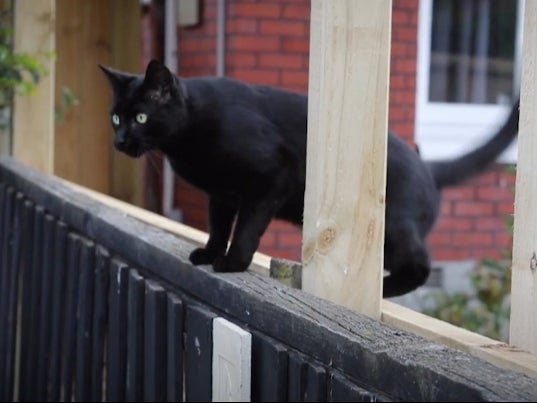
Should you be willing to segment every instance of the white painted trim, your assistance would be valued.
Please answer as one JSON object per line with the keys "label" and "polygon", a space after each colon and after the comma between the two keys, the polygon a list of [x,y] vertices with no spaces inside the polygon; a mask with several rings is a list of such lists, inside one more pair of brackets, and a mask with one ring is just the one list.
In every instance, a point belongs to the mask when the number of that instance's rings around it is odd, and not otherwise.
{"label": "white painted trim", "polygon": [[251,376],[251,334],[231,322],[221,317],[213,319],[213,347],[212,388],[212,402],[250,402]]}
{"label": "white painted trim", "polygon": [[[509,105],[488,105],[437,103],[428,102],[429,73],[431,37],[432,0],[421,0],[419,8],[417,75],[415,138],[423,158],[427,160],[439,160],[457,156],[483,142],[499,127],[509,112]],[[515,55],[516,64],[520,66],[522,38],[522,16],[525,0],[518,0],[519,13],[517,23]],[[517,146],[516,142],[501,156],[500,161],[512,163],[517,160]],[[517,87],[520,79],[518,69],[515,69],[515,82]]]}

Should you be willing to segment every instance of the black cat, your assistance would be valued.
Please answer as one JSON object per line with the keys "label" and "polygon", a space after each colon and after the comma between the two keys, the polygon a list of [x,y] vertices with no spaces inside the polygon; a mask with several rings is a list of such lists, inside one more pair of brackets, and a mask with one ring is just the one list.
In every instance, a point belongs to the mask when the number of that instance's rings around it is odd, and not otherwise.
{"label": "black cat", "polygon": [[[108,78],[114,95],[111,118],[115,133],[114,146],[131,157],[138,157],[149,150],[159,150],[167,156],[176,173],[208,194],[210,234],[206,247],[194,250],[189,257],[193,264],[212,264],[216,272],[246,271],[270,221],[275,217],[302,225],[306,166],[307,96],[265,85],[254,85],[227,78],[180,78],[173,74],[161,63],[154,60],[148,64],[145,75],[135,75],[100,66]],[[484,145],[453,161],[426,163],[394,133],[388,133],[388,146],[384,261],[388,275],[384,278],[383,297],[402,295],[424,284],[430,272],[430,264],[425,239],[438,215],[442,187],[459,183],[484,169],[512,142],[518,132],[518,102],[513,106],[510,116],[498,133]]]}

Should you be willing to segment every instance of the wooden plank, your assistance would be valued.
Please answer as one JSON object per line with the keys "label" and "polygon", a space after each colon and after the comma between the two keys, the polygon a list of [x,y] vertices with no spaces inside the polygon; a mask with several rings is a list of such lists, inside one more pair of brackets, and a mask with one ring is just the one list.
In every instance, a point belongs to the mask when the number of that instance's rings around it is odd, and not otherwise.
{"label": "wooden plank", "polygon": [[108,251],[99,245],[96,249],[96,260],[94,278],[94,285],[93,308],[92,331],[91,368],[91,401],[101,402],[105,401],[104,397],[103,378],[105,353],[108,300],[108,283],[110,272],[110,256]]}
{"label": "wooden plank", "polygon": [[[224,276],[216,274],[204,267],[193,267],[186,262],[192,244],[116,210],[85,197],[55,178],[45,176],[9,158],[0,157],[0,180],[14,185],[37,203],[45,203],[49,212],[61,217],[73,230],[89,232],[105,246],[111,248],[120,256],[144,267],[151,267],[151,274],[173,287],[184,290],[191,296],[225,312],[242,323],[248,324],[325,365],[336,368],[344,368],[346,376],[389,393],[402,401],[428,400],[427,390],[419,387],[425,378],[433,384],[439,381],[463,392],[457,399],[514,401],[533,400],[537,394],[537,377],[528,377],[514,371],[496,366],[470,355],[424,339],[412,333],[397,329],[295,289],[284,287],[271,279],[247,272]],[[448,400],[454,396],[448,389],[437,390],[439,399]],[[400,372],[386,376],[394,368]]]}
{"label": "wooden plank", "polygon": [[[0,228],[2,232],[2,242],[0,246],[0,323],[6,324],[8,315],[8,300],[11,274],[12,245],[14,234],[15,189],[10,187],[5,191],[4,198],[4,203],[2,211],[3,219],[3,228]],[[0,383],[5,384],[7,360],[7,333],[3,331],[0,334]],[[0,399],[8,399],[9,397],[4,395],[5,390],[0,389]]]}
{"label": "wooden plank", "polygon": [[77,235],[73,233],[68,233],[67,278],[67,283],[65,305],[65,319],[63,339],[62,364],[61,374],[61,401],[72,401],[73,397],[73,378],[76,362],[76,343],[78,300],[79,279],[80,273],[81,238]]}
{"label": "wooden plank", "polygon": [[28,96],[16,96],[14,100],[13,129],[13,155],[18,160],[47,173],[53,173],[54,157],[54,107],[55,59],[45,54],[55,51],[55,34],[54,30],[55,0],[21,0],[14,2],[14,51],[19,52],[25,52],[38,56],[47,71],[47,75],[42,75],[36,92]]}
{"label": "wooden plank", "polygon": [[330,402],[364,402],[389,401],[386,397],[380,396],[373,391],[369,391],[355,384],[344,377],[336,373],[332,373],[330,377],[330,390],[328,396]]}
{"label": "wooden plank", "polygon": [[24,396],[25,400],[36,401],[36,386],[37,367],[35,364],[35,358],[38,352],[38,343],[35,342],[35,337],[39,334],[40,326],[40,311],[41,291],[42,271],[43,253],[44,223],[45,211],[42,206],[36,206],[33,226],[34,230],[33,235],[31,274],[28,279],[29,281],[29,291],[28,296],[29,302],[29,327],[25,330],[29,333],[24,341],[28,342],[22,346],[27,346],[27,353],[23,376],[24,378],[26,390]]}
{"label": "wooden plank", "polygon": [[288,357],[286,349],[283,345],[268,337],[260,333],[255,332],[252,336],[252,388],[251,393],[252,397],[252,401],[287,401],[287,390],[288,386],[287,382],[288,374]]}
{"label": "wooden plank", "polygon": [[128,301],[127,303],[129,270],[128,265],[114,258],[111,263],[109,284],[110,282],[108,301],[109,301],[107,351],[106,386],[106,401],[111,402],[125,401],[126,391],[126,366],[127,344],[127,321]]}
{"label": "wooden plank", "polygon": [[212,371],[212,397],[213,401],[221,401],[250,402],[251,374],[251,334],[228,320],[219,317],[213,320],[213,348]]}
{"label": "wooden plank", "polygon": [[326,370],[321,366],[313,362],[305,356],[291,350],[288,355],[288,398],[290,402],[293,401],[299,402],[306,401],[326,401],[327,397],[327,379]]}
{"label": "wooden plank", "polygon": [[66,277],[67,279],[66,264],[66,259],[68,247],[67,240],[68,229],[65,223],[58,221],[56,227],[54,253],[54,260],[52,292],[51,323],[50,365],[50,378],[48,390],[48,396],[51,401],[59,401],[60,391],[61,369],[61,355],[63,340],[63,335],[62,330],[64,325],[65,315]]}
{"label": "wooden plank", "polygon": [[25,259],[23,256],[23,231],[27,229],[25,222],[27,217],[24,204],[25,199],[22,193],[18,192],[15,199],[14,213],[12,253],[9,270],[10,270],[9,285],[8,289],[9,293],[7,303],[7,323],[5,323],[5,348],[6,346],[5,378],[4,382],[5,388],[5,395],[9,401],[13,400],[15,373],[16,345],[17,321],[17,313],[19,293],[19,283],[20,271]]}
{"label": "wooden plank", "polygon": [[75,398],[78,402],[88,401],[91,394],[91,361],[92,335],[93,306],[95,263],[95,244],[91,241],[87,239],[82,240],[80,259],[80,271],[78,289],[76,345]]}
{"label": "wooden plank", "polygon": [[288,359],[288,402],[300,402],[304,400],[304,397],[306,386],[307,366],[305,360],[298,354],[290,351]]}
{"label": "wooden plank", "polygon": [[311,19],[306,192],[305,197],[302,260],[304,264],[303,283],[304,290],[376,318],[380,318],[380,308],[383,268],[384,221],[385,194],[388,90],[391,23],[391,0],[370,1],[366,0],[314,0],[311,4]]}
{"label": "wooden plank", "polygon": [[46,213],[44,221],[43,254],[41,281],[41,298],[39,304],[40,308],[39,315],[39,321],[40,325],[37,333],[34,337],[38,339],[38,346],[39,350],[35,359],[37,363],[37,371],[36,388],[37,396],[47,396],[48,384],[50,371],[50,348],[51,326],[51,307],[53,280],[54,250],[54,246],[56,227],[56,221],[54,217]]}
{"label": "wooden plank", "polygon": [[537,77],[535,66],[537,62],[537,2],[526,2],[524,14],[524,28],[520,106],[520,118],[518,142],[519,146],[516,180],[513,244],[511,300],[510,331],[510,343],[537,355],[537,312],[535,308],[537,301],[537,228],[527,223],[537,223],[537,211],[534,206],[537,198],[537,180],[535,172],[537,168],[537,163],[534,158],[537,152],[537,140],[534,134],[537,124],[537,94],[535,88],[535,84]]}
{"label": "wooden plank", "polygon": [[[67,86],[79,99],[79,105],[63,112],[61,122],[56,126],[55,143],[54,174],[103,192],[109,193],[111,189],[111,137],[110,124],[107,118],[109,105],[106,101],[109,97],[109,89],[97,64],[111,62],[111,22],[112,14],[111,3],[107,0],[56,0],[57,13],[56,18],[56,73],[55,92],[58,105],[62,98],[63,89]],[[135,44],[139,38],[130,38]]]}
{"label": "wooden plank", "polygon": [[127,380],[126,397],[127,401],[143,401],[143,375],[144,359],[143,355],[144,343],[144,304],[145,280],[136,269],[131,269],[129,273],[128,284],[128,322],[127,329]]}
{"label": "wooden plank", "polygon": [[33,256],[33,246],[35,205],[30,201],[25,202],[25,226],[23,242],[26,246],[24,255],[25,257],[24,263],[21,268],[21,279],[22,283],[21,290],[21,306],[19,315],[20,327],[17,350],[19,351],[18,368],[18,385],[16,393],[18,401],[24,401],[28,380],[27,378],[29,361],[28,354],[28,348],[32,334],[30,333],[31,325],[31,287]]}
{"label": "wooden plank", "polygon": [[478,334],[426,315],[417,312],[384,299],[382,311],[382,321],[386,323],[419,335],[433,341],[438,342],[471,354],[490,362],[500,367],[509,369],[523,373],[537,379],[537,356],[510,345]]}
{"label": "wooden plank", "polygon": [[[141,9],[139,0],[116,0],[110,4],[112,17],[111,36],[112,49],[111,63],[115,68],[126,71],[137,72],[141,70],[142,48],[141,33]],[[144,159],[134,159],[127,156],[123,153],[112,151],[111,174],[112,178],[111,193],[114,197],[141,206],[143,202],[143,163]],[[112,145],[112,127],[110,126],[107,132],[109,136],[108,141]],[[108,88],[108,83],[104,83],[107,87],[104,99],[110,99],[110,92]],[[101,119],[106,120],[107,115],[103,115]],[[104,75],[100,81],[105,81]],[[124,45],[129,42],[129,46]]]}
{"label": "wooden plank", "polygon": [[167,401],[174,402],[178,402],[183,401],[183,316],[183,302],[176,296],[170,293],[167,298],[167,363]]}
{"label": "wooden plank", "polygon": [[144,320],[144,401],[158,402],[165,401],[167,393],[166,377],[167,361],[167,336],[166,327],[167,309],[166,292],[160,285],[152,281],[146,281],[145,285]]}
{"label": "wooden plank", "polygon": [[197,306],[188,305],[186,309],[186,326],[185,365],[185,401],[202,401],[209,402],[212,398],[212,346],[213,342],[212,337],[212,321],[216,315],[201,307]]}
{"label": "wooden plank", "polygon": [[304,401],[311,402],[326,401],[327,397],[327,377],[326,370],[321,366],[313,363],[309,363],[307,373],[307,385],[304,397]]}

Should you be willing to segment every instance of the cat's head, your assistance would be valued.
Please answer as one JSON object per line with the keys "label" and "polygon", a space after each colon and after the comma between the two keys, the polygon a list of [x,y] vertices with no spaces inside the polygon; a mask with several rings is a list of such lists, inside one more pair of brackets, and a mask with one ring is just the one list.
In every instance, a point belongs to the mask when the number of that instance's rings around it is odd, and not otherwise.
{"label": "cat's head", "polygon": [[144,152],[156,149],[161,149],[166,144],[170,143],[170,139],[185,125],[187,117],[184,94],[180,81],[165,65],[153,59],[148,65],[144,75],[137,75],[117,70],[103,65],[98,65],[107,77],[113,92],[113,102],[110,111],[111,122],[115,133],[114,144],[116,149],[125,153],[132,157],[140,157]]}

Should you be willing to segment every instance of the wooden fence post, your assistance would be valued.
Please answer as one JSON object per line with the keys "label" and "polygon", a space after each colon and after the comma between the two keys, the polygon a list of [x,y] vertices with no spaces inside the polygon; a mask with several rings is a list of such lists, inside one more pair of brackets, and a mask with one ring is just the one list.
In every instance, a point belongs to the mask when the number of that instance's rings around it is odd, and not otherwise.
{"label": "wooden fence post", "polygon": [[537,162],[535,158],[537,154],[537,98],[536,91],[537,69],[537,1],[528,1],[525,5],[521,87],[520,121],[519,128],[519,151],[516,180],[512,273],[511,300],[510,333],[510,344],[529,351],[537,354],[537,235],[537,210],[536,206],[537,196]]}
{"label": "wooden fence post", "polygon": [[16,96],[14,102],[13,131],[17,135],[13,137],[13,154],[15,158],[40,170],[47,173],[53,173],[54,166],[54,95],[55,73],[55,61],[53,57],[45,57],[44,55],[55,51],[55,0],[20,0],[14,2],[15,19],[14,26],[14,48],[16,52],[23,52],[40,56],[40,60],[47,70],[47,74],[42,76],[38,85],[36,92],[28,96]]}
{"label": "wooden fence post", "polygon": [[379,319],[383,269],[384,217],[389,63],[391,32],[391,0],[314,0],[311,4],[311,17],[307,167],[302,259],[304,264],[303,283],[304,290]]}

